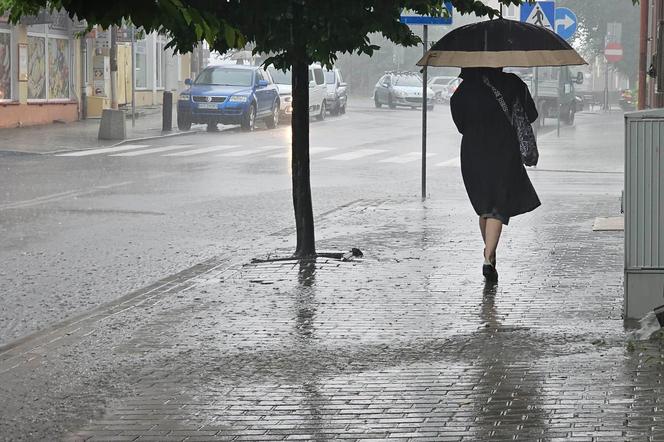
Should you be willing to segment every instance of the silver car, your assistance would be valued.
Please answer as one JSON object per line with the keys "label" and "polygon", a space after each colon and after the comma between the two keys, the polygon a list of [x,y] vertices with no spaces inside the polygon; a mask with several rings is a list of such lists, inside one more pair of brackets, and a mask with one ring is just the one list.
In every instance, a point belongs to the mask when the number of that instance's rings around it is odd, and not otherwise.
{"label": "silver car", "polygon": [[[423,106],[423,82],[419,75],[415,73],[405,72],[389,72],[380,78],[375,87],[374,92],[374,99],[375,107],[379,109],[382,105],[386,105],[393,110],[398,106],[407,106],[414,109]],[[434,91],[429,87],[427,87],[427,109],[433,109],[434,103]]]}

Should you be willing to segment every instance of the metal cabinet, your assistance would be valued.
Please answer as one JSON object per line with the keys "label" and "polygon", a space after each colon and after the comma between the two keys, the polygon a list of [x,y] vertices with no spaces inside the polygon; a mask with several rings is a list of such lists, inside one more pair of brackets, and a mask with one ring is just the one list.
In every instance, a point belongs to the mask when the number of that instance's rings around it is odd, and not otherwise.
{"label": "metal cabinet", "polygon": [[625,301],[625,317],[629,319],[640,318],[654,308],[664,304],[664,118],[664,109],[625,113]]}

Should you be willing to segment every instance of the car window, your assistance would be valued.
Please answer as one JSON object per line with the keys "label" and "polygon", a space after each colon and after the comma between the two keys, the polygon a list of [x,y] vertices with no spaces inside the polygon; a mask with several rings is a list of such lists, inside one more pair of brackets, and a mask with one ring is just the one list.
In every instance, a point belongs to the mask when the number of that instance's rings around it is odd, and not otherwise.
{"label": "car window", "polygon": [[422,80],[418,76],[414,75],[400,75],[395,78],[394,86],[422,86]]}
{"label": "car window", "polygon": [[256,70],[256,75],[255,80],[257,85],[260,80],[264,80],[264,78],[263,74],[261,70]]}
{"label": "car window", "polygon": [[263,77],[268,83],[269,84],[273,84],[273,80],[269,72],[265,70],[263,70],[262,73]]}
{"label": "car window", "polygon": [[334,84],[336,80],[335,79],[335,72],[333,71],[325,71],[325,82],[328,84]]}
{"label": "car window", "polygon": [[216,68],[206,69],[201,72],[195,80],[194,84],[201,85],[239,86],[252,86],[252,69],[239,69],[235,68],[231,69],[214,67]]}
{"label": "car window", "polygon": [[312,70],[313,69],[309,69],[308,74],[308,78],[309,82],[314,81]]}
{"label": "car window", "polygon": [[288,84],[288,85],[292,84],[291,72],[289,69],[285,72],[281,70],[273,68],[269,68],[268,70],[274,82],[278,84]]}
{"label": "car window", "polygon": [[325,84],[325,80],[323,72],[323,70],[319,68],[314,68],[314,74],[316,82],[318,85],[322,85]]}
{"label": "car window", "polygon": [[446,80],[443,78],[439,78],[438,80],[437,78],[434,84],[446,84]]}

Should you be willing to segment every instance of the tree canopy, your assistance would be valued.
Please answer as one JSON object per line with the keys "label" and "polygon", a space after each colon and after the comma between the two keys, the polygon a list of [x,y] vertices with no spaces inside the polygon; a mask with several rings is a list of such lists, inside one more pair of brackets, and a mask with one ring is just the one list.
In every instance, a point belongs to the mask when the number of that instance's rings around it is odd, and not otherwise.
{"label": "tree canopy", "polygon": [[[248,42],[253,42],[256,52],[275,54],[269,61],[280,67],[290,66],[295,58],[306,56],[309,62],[333,63],[338,53],[353,52],[370,55],[378,48],[370,42],[366,35],[377,32],[397,43],[409,46],[419,43],[419,39],[399,19],[402,9],[407,8],[422,14],[439,15],[445,13],[440,0],[346,0],[324,1],[298,0],[267,1],[263,0],[117,0],[111,2],[98,2],[87,0],[0,0],[0,12],[9,12],[11,21],[18,21],[21,16],[35,14],[44,8],[55,10],[65,9],[71,16],[104,27],[128,20],[149,32],[158,30],[171,38],[170,45],[180,52],[188,52],[199,42],[205,40],[211,48],[222,53],[232,48],[242,48]],[[451,0],[458,13],[493,17],[499,12],[478,0]],[[523,0],[499,0],[504,5],[521,4]],[[302,52],[302,42],[306,42],[304,54],[294,52]]]}
{"label": "tree canopy", "polygon": [[[291,122],[292,138],[292,151],[291,162],[297,243],[294,255],[299,258],[315,257],[314,223],[310,182],[309,151],[309,118],[308,65],[314,61],[330,66],[340,53],[372,54],[379,47],[371,43],[370,34],[379,33],[389,40],[405,46],[414,46],[422,41],[399,19],[404,8],[417,13],[436,16],[447,13],[441,0],[230,0],[116,0],[109,2],[82,0],[0,0],[0,14],[9,11],[11,21],[16,22],[23,16],[36,14],[44,8],[67,11],[71,17],[105,28],[128,21],[148,32],[157,31],[170,37],[169,46],[180,52],[188,52],[204,39],[212,49],[224,53],[233,48],[241,48],[252,42],[255,53],[270,54],[264,64],[292,70],[293,113]],[[478,0],[450,0],[457,13],[494,17],[499,12]],[[504,5],[520,5],[523,0],[497,0]]]}

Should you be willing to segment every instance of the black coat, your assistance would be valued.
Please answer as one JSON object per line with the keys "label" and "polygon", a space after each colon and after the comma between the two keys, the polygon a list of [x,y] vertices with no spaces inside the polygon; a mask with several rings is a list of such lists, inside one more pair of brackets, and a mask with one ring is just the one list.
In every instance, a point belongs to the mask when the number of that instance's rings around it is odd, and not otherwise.
{"label": "black coat", "polygon": [[505,217],[510,217],[533,210],[541,204],[522,163],[516,132],[498,103],[492,90],[486,86],[482,80],[482,75],[487,75],[490,81],[503,95],[507,104],[511,106],[518,95],[529,120],[533,123],[537,118],[537,110],[525,83],[517,75],[505,73],[498,69],[480,68],[462,69],[463,81],[451,98],[451,110],[453,119],[459,131],[463,136],[461,146],[461,166],[464,183],[472,205],[478,215],[488,214],[494,211]]}

